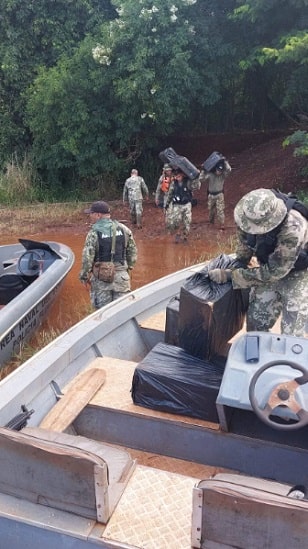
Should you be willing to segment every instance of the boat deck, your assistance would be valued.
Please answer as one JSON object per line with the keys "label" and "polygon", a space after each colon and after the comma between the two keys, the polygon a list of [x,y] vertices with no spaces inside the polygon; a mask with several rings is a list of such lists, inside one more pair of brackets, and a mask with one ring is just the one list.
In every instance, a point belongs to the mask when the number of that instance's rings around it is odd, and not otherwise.
{"label": "boat deck", "polygon": [[[95,524],[88,538],[94,540],[98,538],[104,543],[115,543],[117,547],[137,547],[149,549],[191,549],[191,540],[193,504],[193,489],[200,481],[211,477],[220,472],[230,472],[225,469],[148,452],[125,447],[137,464],[106,526]],[[94,359],[82,375],[87,376],[86,372],[93,370],[93,374],[99,369],[104,370],[106,376],[103,384],[91,399],[87,408],[119,411],[138,416],[162,418],[171,422],[178,422],[210,427],[214,430],[218,430],[218,425],[192,418],[165,413],[141,407],[134,404],[131,397],[131,384],[136,362],[108,357]],[[73,394],[72,413],[77,395],[75,380],[63,389],[64,395]]]}
{"label": "boat deck", "polygon": [[[146,418],[155,418],[167,420],[173,422],[198,426],[205,427],[215,430],[219,430],[219,425],[214,423],[195,418],[163,412],[139,406],[134,404],[131,397],[131,387],[133,374],[137,363],[132,361],[127,361],[110,357],[100,357],[93,360],[86,370],[97,369],[103,369],[106,374],[105,382],[99,389],[89,403],[90,406],[97,408],[102,408],[117,412],[119,411]],[[136,459],[138,464],[164,470],[174,473],[187,475],[197,478],[207,478],[217,473],[226,470],[222,468],[209,466],[197,463],[143,451],[137,450],[133,448],[125,447],[134,459]],[[69,384],[63,390],[64,394],[69,392],[72,388],[73,384]]]}
{"label": "boat deck", "polygon": [[[102,534],[103,539],[149,549],[187,549],[191,548],[191,525],[193,488],[199,481],[213,476],[218,473],[228,471],[225,469],[125,447],[137,464],[114,512]],[[209,427],[217,431],[218,425],[201,420],[157,411],[134,405],[131,396],[131,387],[133,374],[137,363],[109,357],[101,357],[91,362],[87,369],[103,369],[106,374],[105,381],[88,404],[92,407],[108,409],[115,412],[119,411],[138,416],[154,418],[163,418],[168,421]],[[69,385],[65,388],[64,393],[74,389]],[[157,322],[161,322],[161,314]]]}
{"label": "boat deck", "polygon": [[192,492],[197,480],[193,478],[165,471],[160,471],[147,467],[137,467],[133,473],[115,511],[108,523],[102,537],[108,539],[128,544],[134,547],[143,547],[149,549],[189,549],[191,545]]}
{"label": "boat deck", "polygon": [[132,361],[127,361],[110,357],[101,357],[95,359],[89,366],[89,368],[101,368],[105,370],[106,374],[106,379],[104,384],[90,401],[90,405],[128,412],[137,415],[162,418],[174,421],[192,424],[218,430],[219,428],[218,424],[195,418],[158,411],[139,406],[134,404],[131,397],[131,388],[133,376],[137,363]]}

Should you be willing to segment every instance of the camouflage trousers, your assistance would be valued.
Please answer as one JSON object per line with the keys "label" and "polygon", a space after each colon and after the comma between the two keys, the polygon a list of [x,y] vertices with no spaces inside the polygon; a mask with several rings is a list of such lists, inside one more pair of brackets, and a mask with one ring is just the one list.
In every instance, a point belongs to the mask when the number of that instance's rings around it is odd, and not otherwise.
{"label": "camouflage trousers", "polygon": [[143,207],[143,201],[141,200],[130,200],[129,203],[130,214],[131,218],[131,222],[138,225],[141,224],[142,219]]}
{"label": "camouflage trousers", "polygon": [[306,323],[308,316],[308,272],[307,269],[303,271],[294,271],[282,279],[270,284],[254,287],[250,291],[248,312],[247,313],[247,331],[269,331],[274,325],[281,313],[281,332],[289,335],[293,335],[299,337],[304,337],[306,330]]}
{"label": "camouflage trousers", "polygon": [[208,194],[208,201],[209,221],[210,223],[214,223],[215,218],[215,214],[217,215],[217,219],[220,224],[223,225],[225,221],[225,217],[224,213],[225,207],[224,197],[224,193],[220,193],[216,195],[212,194]]}
{"label": "camouflage trousers", "polygon": [[127,270],[116,270],[114,281],[111,283],[107,283],[99,280],[93,276],[91,280],[90,298],[92,306],[96,309],[100,308],[130,292],[131,287],[130,284],[130,278]]}
{"label": "camouflage trousers", "polygon": [[192,207],[190,202],[184,205],[176,204],[170,204],[166,212],[166,217],[165,221],[166,225],[166,229],[170,231],[170,232],[181,231],[184,237],[187,237],[189,233],[192,219]]}

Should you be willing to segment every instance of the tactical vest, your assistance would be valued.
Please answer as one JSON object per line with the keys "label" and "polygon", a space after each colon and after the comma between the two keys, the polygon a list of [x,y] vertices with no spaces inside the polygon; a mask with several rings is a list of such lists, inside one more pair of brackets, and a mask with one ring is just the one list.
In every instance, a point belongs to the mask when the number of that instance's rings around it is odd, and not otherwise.
{"label": "tactical vest", "polygon": [[[110,225],[110,234],[107,235],[97,230],[99,248],[95,261],[106,262],[111,261],[112,234],[113,229],[113,225]],[[119,263],[124,264],[126,259],[126,244],[124,230],[117,224],[116,231],[115,253],[112,261]]]}
{"label": "tactical vest", "polygon": [[[277,245],[277,241],[278,235],[282,227],[283,222],[277,227],[268,233],[261,235],[254,235],[246,233],[243,233],[243,240],[254,253],[257,258],[259,263],[263,265],[268,263],[269,256],[273,253]],[[303,270],[308,268],[308,249],[303,248],[300,252],[293,269],[297,271],[299,270]]]}
{"label": "tactical vest", "polygon": [[184,181],[182,185],[181,185],[176,181],[175,180],[174,185],[172,201],[175,205],[176,204],[184,205],[192,201],[192,193],[188,188],[186,183]]}

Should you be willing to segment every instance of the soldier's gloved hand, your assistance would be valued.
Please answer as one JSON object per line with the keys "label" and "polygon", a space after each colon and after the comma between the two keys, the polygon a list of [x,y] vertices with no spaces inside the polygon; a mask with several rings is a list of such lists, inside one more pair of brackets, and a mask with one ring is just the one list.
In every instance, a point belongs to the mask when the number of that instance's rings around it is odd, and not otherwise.
{"label": "soldier's gloved hand", "polygon": [[221,269],[217,268],[217,269],[210,270],[208,273],[209,279],[218,284],[222,284],[226,283],[231,280],[231,274],[233,272],[229,269]]}

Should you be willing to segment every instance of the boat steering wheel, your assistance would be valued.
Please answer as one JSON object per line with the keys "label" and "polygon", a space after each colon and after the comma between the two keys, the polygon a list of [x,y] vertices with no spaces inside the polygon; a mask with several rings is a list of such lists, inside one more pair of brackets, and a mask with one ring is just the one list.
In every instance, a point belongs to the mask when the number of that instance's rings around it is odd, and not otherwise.
{"label": "boat steering wheel", "polygon": [[[288,431],[298,429],[308,424],[308,411],[303,409],[296,399],[295,393],[298,388],[308,382],[308,370],[304,367],[291,361],[285,361],[277,360],[265,364],[260,369],[256,371],[251,380],[249,388],[249,397],[252,408],[258,417],[266,424],[275,429]],[[263,409],[260,406],[256,398],[255,391],[256,384],[261,375],[267,370],[278,365],[284,365],[293,369],[301,371],[303,375],[295,379],[280,383],[272,390]],[[274,409],[280,406],[287,408],[297,416],[298,420],[294,423],[279,423],[270,417]]]}
{"label": "boat steering wheel", "polygon": [[30,250],[23,253],[20,257],[18,261],[18,268],[21,274],[25,276],[37,276],[40,272],[40,268],[42,268],[43,258],[39,251],[34,250]]}

